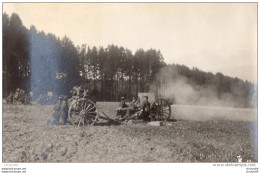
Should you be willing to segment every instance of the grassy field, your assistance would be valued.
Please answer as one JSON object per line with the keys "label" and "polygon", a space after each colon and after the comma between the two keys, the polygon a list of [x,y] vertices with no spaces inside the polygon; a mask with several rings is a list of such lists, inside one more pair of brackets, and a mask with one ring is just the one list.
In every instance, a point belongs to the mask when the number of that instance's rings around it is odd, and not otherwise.
{"label": "grassy field", "polygon": [[[45,121],[51,118],[51,115],[53,106],[47,106],[35,105],[31,106],[3,104],[3,162],[237,162],[237,156],[241,156],[244,162],[249,161],[253,162],[257,161],[257,133],[256,110],[236,109],[208,108],[185,106],[172,106],[175,120],[171,120],[169,125],[158,127],[150,126],[146,124],[112,124],[105,121],[101,121],[96,125],[92,127],[78,127],[70,125],[59,126],[53,125],[45,125]],[[98,107],[111,117],[115,117],[115,109],[118,103],[99,102]]]}

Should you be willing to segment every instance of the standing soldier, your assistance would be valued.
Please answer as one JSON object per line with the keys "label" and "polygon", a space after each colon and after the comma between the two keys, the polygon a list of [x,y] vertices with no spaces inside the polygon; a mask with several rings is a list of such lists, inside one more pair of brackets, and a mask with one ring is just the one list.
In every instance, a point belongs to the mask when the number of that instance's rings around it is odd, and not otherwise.
{"label": "standing soldier", "polygon": [[140,114],[143,118],[147,120],[148,118],[149,120],[150,110],[150,104],[148,100],[148,96],[144,96],[143,103],[142,101],[141,108],[141,114]]}
{"label": "standing soldier", "polygon": [[63,97],[59,96],[59,100],[57,101],[53,110],[53,114],[52,115],[53,119],[52,124],[58,124],[59,123],[59,119],[60,119],[59,113],[61,109],[61,106],[62,98]]}
{"label": "standing soldier", "polygon": [[61,125],[65,125],[67,123],[68,113],[68,107],[66,99],[66,96],[59,96],[59,99],[54,108],[54,110],[53,115],[52,115],[54,119],[52,123],[52,124]]}
{"label": "standing soldier", "polygon": [[65,125],[67,123],[68,113],[68,105],[66,101],[66,96],[64,99],[63,97],[62,103],[61,101],[59,116],[60,117],[59,124],[61,125]]}

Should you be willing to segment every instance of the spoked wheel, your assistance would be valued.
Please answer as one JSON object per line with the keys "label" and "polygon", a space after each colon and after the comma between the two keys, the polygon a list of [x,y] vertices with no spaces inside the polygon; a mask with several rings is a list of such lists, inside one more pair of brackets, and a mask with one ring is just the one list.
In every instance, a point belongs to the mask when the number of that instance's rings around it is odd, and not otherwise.
{"label": "spoked wheel", "polygon": [[159,99],[157,100],[156,100],[151,103],[150,116],[153,120],[168,120],[170,118],[171,114],[171,105],[168,103],[169,102],[163,99]]}
{"label": "spoked wheel", "polygon": [[88,99],[84,98],[80,98],[80,99],[75,100],[70,104],[69,109],[68,115],[68,119],[72,124],[80,126],[81,125],[94,125],[94,124],[98,119],[98,111],[95,103],[92,101]]}

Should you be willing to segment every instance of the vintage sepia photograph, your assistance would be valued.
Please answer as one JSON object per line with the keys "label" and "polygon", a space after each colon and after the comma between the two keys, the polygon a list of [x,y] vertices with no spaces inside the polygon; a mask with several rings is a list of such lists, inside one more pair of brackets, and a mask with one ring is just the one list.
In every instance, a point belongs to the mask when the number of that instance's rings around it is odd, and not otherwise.
{"label": "vintage sepia photograph", "polygon": [[187,3],[122,3],[118,2],[102,3],[70,3],[2,2],[2,9],[2,163],[174,163],[258,163],[257,68],[257,14],[258,2],[246,3]]}

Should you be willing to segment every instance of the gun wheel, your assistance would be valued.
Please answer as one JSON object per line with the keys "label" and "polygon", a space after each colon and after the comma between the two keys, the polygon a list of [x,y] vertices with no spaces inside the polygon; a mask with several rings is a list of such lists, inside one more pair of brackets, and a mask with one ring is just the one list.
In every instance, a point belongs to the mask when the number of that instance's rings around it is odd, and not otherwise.
{"label": "gun wheel", "polygon": [[156,100],[151,103],[150,116],[153,120],[158,120],[156,121],[163,120],[168,120],[170,118],[171,114],[171,107],[167,100],[161,99],[157,99],[159,100]]}
{"label": "gun wheel", "polygon": [[92,101],[88,99],[84,98],[80,98],[80,99],[75,100],[70,104],[68,114],[68,121],[74,125],[79,125],[77,126],[83,125],[81,126],[90,125],[94,125],[95,123],[98,119],[99,113],[98,115],[98,110],[96,104]]}

